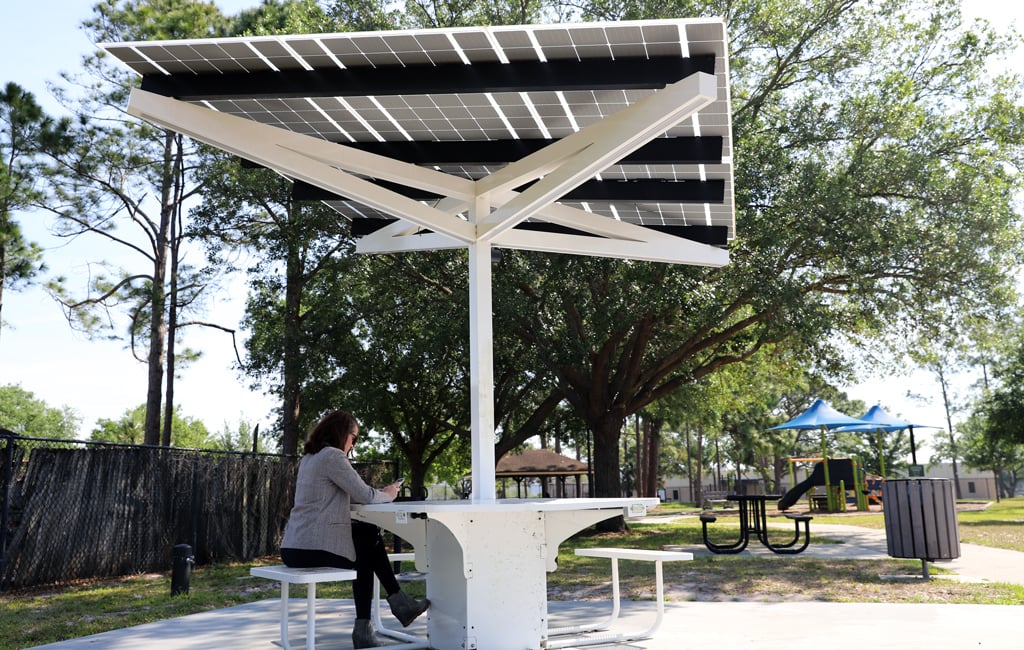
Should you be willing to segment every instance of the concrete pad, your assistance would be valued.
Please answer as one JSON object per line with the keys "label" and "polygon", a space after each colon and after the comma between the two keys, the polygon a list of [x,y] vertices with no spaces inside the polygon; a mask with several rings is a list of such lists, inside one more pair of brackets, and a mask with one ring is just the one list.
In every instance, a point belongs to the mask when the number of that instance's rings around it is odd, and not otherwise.
{"label": "concrete pad", "polygon": [[[1020,617],[1024,609],[1015,606],[906,604],[715,602],[667,603],[665,621],[653,640],[588,647],[639,650],[703,650],[707,648],[755,648],[759,650],[903,650],[921,648],[932,650],[963,650],[971,647],[992,650],[1018,650],[1024,643]],[[253,603],[37,647],[33,650],[174,650],[197,649],[240,650],[273,650],[279,648],[276,598]],[[322,600],[317,621],[317,649],[322,650],[349,650],[354,610],[351,600]],[[601,601],[556,601],[548,604],[553,626],[581,620],[604,618],[610,611],[610,603]],[[622,602],[622,615],[612,631],[628,631],[648,628],[654,616],[654,602]],[[304,648],[304,618],[297,608],[290,634],[293,648]],[[408,630],[425,632],[425,623],[419,620]],[[516,647],[478,650],[523,650]]]}

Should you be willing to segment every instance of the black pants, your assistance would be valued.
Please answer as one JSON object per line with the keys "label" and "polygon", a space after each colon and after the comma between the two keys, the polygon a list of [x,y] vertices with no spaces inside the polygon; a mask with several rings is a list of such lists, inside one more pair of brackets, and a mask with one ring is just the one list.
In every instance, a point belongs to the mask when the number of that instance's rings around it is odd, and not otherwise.
{"label": "black pants", "polygon": [[298,568],[319,567],[332,567],[356,570],[357,576],[353,584],[353,597],[355,604],[357,619],[370,619],[373,594],[373,575],[376,574],[388,596],[398,592],[400,588],[394,574],[379,528],[371,524],[352,521],[352,533],[356,554],[355,562],[336,554],[321,550],[281,548],[281,558],[285,565]]}

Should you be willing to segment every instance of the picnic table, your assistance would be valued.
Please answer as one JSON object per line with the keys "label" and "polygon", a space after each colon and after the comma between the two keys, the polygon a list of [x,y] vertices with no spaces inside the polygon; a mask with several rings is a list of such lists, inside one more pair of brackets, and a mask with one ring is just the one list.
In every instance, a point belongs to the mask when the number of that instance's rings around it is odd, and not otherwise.
{"label": "picnic table", "polygon": [[[701,514],[703,543],[711,552],[719,554],[734,554],[743,551],[748,545],[752,536],[772,552],[780,554],[794,554],[802,552],[809,544],[809,521],[813,518],[808,515],[786,513],[786,517],[793,521],[795,527],[793,539],[782,543],[772,543],[769,538],[767,523],[767,502],[780,500],[780,495],[751,495],[729,494],[727,500],[737,502],[739,513],[739,535],[737,541],[721,544],[713,542],[708,537],[708,524],[716,521],[717,517],[709,513]],[[804,526],[802,532],[800,527],[801,522]],[[802,540],[802,544],[797,545]]]}
{"label": "picnic table", "polygon": [[426,572],[427,594],[432,603],[428,613],[428,635],[432,648],[541,648],[547,645],[548,625],[546,573],[557,569],[558,546],[576,532],[617,515],[641,516],[658,503],[658,498],[581,498],[577,499],[499,499],[489,502],[461,501],[413,501],[352,506],[353,518],[386,528],[414,546],[417,570]]}

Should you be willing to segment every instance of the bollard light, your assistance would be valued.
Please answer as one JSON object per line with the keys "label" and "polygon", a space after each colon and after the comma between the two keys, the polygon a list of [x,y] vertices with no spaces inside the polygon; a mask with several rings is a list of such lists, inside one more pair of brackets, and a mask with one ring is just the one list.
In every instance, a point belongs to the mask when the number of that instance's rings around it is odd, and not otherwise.
{"label": "bollard light", "polygon": [[188,593],[190,588],[190,577],[191,569],[194,564],[194,557],[192,554],[192,547],[187,544],[177,544],[173,550],[173,561],[171,591],[172,596]]}

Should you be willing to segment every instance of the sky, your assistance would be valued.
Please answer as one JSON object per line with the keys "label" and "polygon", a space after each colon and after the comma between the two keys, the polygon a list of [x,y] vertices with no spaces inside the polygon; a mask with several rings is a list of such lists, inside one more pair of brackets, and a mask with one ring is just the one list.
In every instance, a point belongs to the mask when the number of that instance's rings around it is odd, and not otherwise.
{"label": "sky", "polygon": [[[82,419],[81,435],[86,438],[99,418],[115,419],[146,400],[146,366],[133,358],[122,342],[94,341],[70,329],[58,304],[41,289],[4,293],[4,326],[0,334],[0,385],[17,384],[54,407],[70,406]],[[0,0],[0,84],[12,80],[30,91],[51,115],[61,111],[45,84],[58,80],[59,72],[78,70],[82,55],[94,49],[78,25],[91,14],[92,0]],[[202,358],[180,373],[176,386],[176,400],[184,415],[202,420],[210,430],[235,429],[240,421],[271,427],[276,400],[251,389],[234,368],[234,352],[229,335],[213,330],[192,327],[185,336],[184,345],[202,352]],[[862,400],[869,406],[879,403],[891,413],[920,424],[946,426],[937,382],[925,372],[867,377],[859,384],[843,387],[851,398]],[[98,243],[87,237],[70,244],[49,234],[50,218],[40,213],[23,213],[17,216],[28,238],[43,246],[50,274],[62,274],[83,285],[90,270],[86,263],[97,259]],[[1012,21],[1024,27],[1024,3],[1007,3],[1002,0],[967,0],[964,4],[967,15],[986,17],[1002,27]],[[208,320],[239,329],[239,349],[245,336],[239,327],[246,289],[241,278],[212,307]],[[220,0],[216,3],[227,14],[258,5],[259,0]],[[1024,72],[1024,60],[1019,56],[1009,64]],[[116,251],[105,251],[100,257],[110,259]],[[918,439],[931,436],[922,432]]]}

